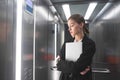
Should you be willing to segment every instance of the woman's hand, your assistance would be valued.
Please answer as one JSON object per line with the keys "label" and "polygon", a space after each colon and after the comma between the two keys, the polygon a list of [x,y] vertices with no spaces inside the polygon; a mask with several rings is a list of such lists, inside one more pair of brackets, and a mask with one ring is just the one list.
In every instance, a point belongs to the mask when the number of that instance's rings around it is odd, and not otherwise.
{"label": "woman's hand", "polygon": [[90,72],[90,66],[88,66],[84,71],[80,72],[81,75],[85,75],[89,70]]}
{"label": "woman's hand", "polygon": [[56,62],[57,64],[59,60],[60,62],[60,56],[58,55],[55,60]]}

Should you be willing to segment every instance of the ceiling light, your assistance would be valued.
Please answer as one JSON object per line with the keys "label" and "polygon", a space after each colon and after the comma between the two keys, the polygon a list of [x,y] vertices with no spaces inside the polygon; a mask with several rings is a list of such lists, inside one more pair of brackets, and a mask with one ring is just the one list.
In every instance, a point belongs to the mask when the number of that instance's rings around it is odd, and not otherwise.
{"label": "ceiling light", "polygon": [[66,18],[67,19],[70,17],[71,13],[70,14],[70,9],[69,4],[65,4],[63,5],[62,6],[62,7],[64,11]]}
{"label": "ceiling light", "polygon": [[88,20],[93,12],[95,8],[97,5],[97,3],[95,2],[91,3],[90,3],[86,13],[84,18],[86,19],[84,20]]}

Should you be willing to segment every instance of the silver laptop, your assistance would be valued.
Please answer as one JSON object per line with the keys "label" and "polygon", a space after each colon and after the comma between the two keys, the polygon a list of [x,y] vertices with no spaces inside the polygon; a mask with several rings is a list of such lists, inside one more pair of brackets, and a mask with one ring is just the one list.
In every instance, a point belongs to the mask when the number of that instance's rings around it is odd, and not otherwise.
{"label": "silver laptop", "polygon": [[72,61],[76,62],[74,61],[78,61],[77,60],[80,56],[82,52],[82,42],[69,42],[67,43],[66,44],[66,57],[65,55],[66,60]]}

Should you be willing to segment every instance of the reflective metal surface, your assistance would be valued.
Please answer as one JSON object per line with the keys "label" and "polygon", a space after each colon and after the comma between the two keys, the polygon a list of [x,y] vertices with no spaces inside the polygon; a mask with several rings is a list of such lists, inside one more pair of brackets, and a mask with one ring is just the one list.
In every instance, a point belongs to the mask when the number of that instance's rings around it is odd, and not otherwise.
{"label": "reflective metal surface", "polygon": [[[33,51],[34,45],[33,47],[34,43],[33,45],[34,35],[33,37],[34,33],[34,14],[29,12],[26,8],[24,8],[23,9],[23,18],[22,23],[23,21],[22,26],[22,80],[33,80]],[[26,6],[26,2],[24,2],[24,7]]]}
{"label": "reflective metal surface", "polygon": [[[54,61],[56,56],[59,52],[62,45],[64,41],[64,31],[64,25],[61,21],[56,19],[55,16],[56,14],[51,11],[51,5],[53,4],[48,4],[47,0],[32,0],[34,1],[35,11],[34,10],[35,14],[36,15],[28,13],[25,9],[25,5],[23,5],[23,12],[22,43],[22,80],[33,80],[33,66],[35,66],[35,80],[58,80],[60,72],[59,72],[55,70],[51,70],[51,67],[55,66],[55,62]],[[111,2],[109,7],[105,10],[98,16],[96,18],[93,22],[89,24],[90,33],[90,37],[96,42],[96,47],[97,49],[94,57],[92,66],[93,76],[93,80],[113,80],[111,79],[119,80],[120,78],[119,74],[120,74],[120,44],[120,36],[119,38],[120,29],[119,24],[120,26],[120,11],[119,6],[120,8],[120,2]],[[15,80],[15,46],[16,42],[15,38],[16,32],[16,1],[14,0],[0,0],[0,80]],[[34,37],[34,28],[35,30],[35,54],[34,51],[34,41],[33,43]],[[35,65],[33,65],[33,55],[35,55]],[[65,35],[65,40],[67,40],[67,35]],[[35,18],[35,22],[34,24],[34,20]]]}
{"label": "reflective metal surface", "polygon": [[96,53],[93,60],[93,67],[96,68],[106,68],[110,70],[110,73],[108,74],[102,73],[104,74],[97,73],[93,73],[94,80],[111,80],[116,79],[114,80],[119,80],[120,78],[119,73],[120,75],[120,53],[119,55],[120,49],[120,41],[119,43],[120,37],[119,35],[120,31],[120,26],[119,28],[120,22],[120,16],[119,18],[120,10],[119,8],[120,2],[115,2],[117,3],[111,3],[111,6],[104,11],[98,19],[96,19],[96,21],[90,24],[90,28],[89,28],[91,32],[90,36],[95,40],[97,49]]}
{"label": "reflective metal surface", "polygon": [[[54,65],[52,64],[50,64],[54,61],[56,54],[57,56],[57,52],[59,52],[61,46],[64,40],[64,32],[63,23],[61,23],[61,20],[57,20],[50,8],[51,6],[46,1],[40,0],[30,0],[35,2],[34,3],[36,9],[34,10],[35,14],[35,15],[30,13],[27,11],[26,10],[25,0],[24,0],[23,9],[23,13],[21,17],[23,17],[22,23],[23,21],[22,28],[22,72],[22,80],[33,80],[33,66],[35,66],[35,80],[51,80],[47,78],[49,77],[53,80],[54,74],[50,75],[51,73],[50,67]],[[0,55],[1,53],[0,60],[0,80],[15,80],[15,62],[16,53],[15,55],[16,43],[16,20],[17,16],[16,15],[16,0],[0,0]],[[36,55],[35,56],[35,65],[33,65],[33,55]],[[36,29],[35,31],[35,47],[34,45],[34,29]],[[33,54],[34,50],[34,46],[35,48],[35,53]],[[34,20],[35,18],[36,22],[34,24]],[[55,29],[55,24],[57,24],[56,28]],[[55,39],[57,40],[56,43],[55,43]],[[55,47],[55,44],[56,44],[57,47]]]}
{"label": "reflective metal surface", "polygon": [[14,27],[13,20],[14,22],[13,15],[14,15],[13,12],[14,12],[13,9],[13,0],[8,0],[10,1],[6,0],[0,0],[0,80],[6,80],[10,79],[8,80],[13,80],[14,70],[13,72],[13,68],[14,62],[13,64],[14,56],[13,58],[14,53],[13,55],[14,50],[13,49],[14,33]]}
{"label": "reflective metal surface", "polygon": [[35,22],[36,28],[36,32],[35,32],[36,34],[35,39],[36,43],[35,41],[36,53],[35,51],[36,56],[35,61],[36,59],[35,68],[36,70],[35,75],[35,79],[38,80],[57,80],[53,78],[55,77],[54,71],[53,71],[50,69],[54,64],[55,57],[60,50],[60,48],[64,40],[63,37],[64,39],[64,29],[63,25],[60,21],[56,21],[55,16],[56,15],[52,12],[51,11],[51,5],[42,0],[37,0],[35,1],[36,13],[36,24]]}

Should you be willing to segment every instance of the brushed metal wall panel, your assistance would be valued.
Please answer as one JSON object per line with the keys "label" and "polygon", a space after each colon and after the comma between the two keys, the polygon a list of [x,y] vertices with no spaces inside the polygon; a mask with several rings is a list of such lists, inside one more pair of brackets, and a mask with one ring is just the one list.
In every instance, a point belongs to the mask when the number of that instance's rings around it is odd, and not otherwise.
{"label": "brushed metal wall panel", "polygon": [[14,21],[13,17],[14,13],[13,7],[14,3],[13,5],[13,0],[0,0],[0,66],[1,64],[0,69],[0,73],[1,77],[0,75],[0,80],[9,80],[7,79],[11,80],[15,79],[13,78],[14,72],[13,70],[14,60],[15,59],[13,55],[14,55],[13,45],[14,37],[14,26],[13,21]]}
{"label": "brushed metal wall panel", "polygon": [[[93,61],[93,67],[98,68],[106,68],[110,70],[110,73],[108,74],[102,73],[104,74],[98,73],[93,73],[93,76],[94,80],[114,80],[112,79],[118,80],[120,79],[119,75],[120,71],[119,67],[120,67],[120,40],[119,42],[120,38],[119,34],[120,32],[120,26],[119,28],[120,22],[120,18],[119,16],[120,12],[119,7],[116,11],[117,6],[118,8],[120,4],[120,2],[116,2],[118,3],[112,3],[112,6],[106,11],[104,13],[97,21],[91,24],[90,25],[90,29],[89,27],[91,34],[90,32],[90,37],[95,40],[96,44],[96,48],[97,48]],[[109,18],[105,19],[105,17],[111,14],[114,13],[113,15],[109,16]]]}

